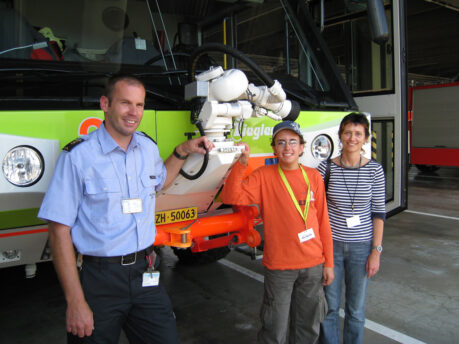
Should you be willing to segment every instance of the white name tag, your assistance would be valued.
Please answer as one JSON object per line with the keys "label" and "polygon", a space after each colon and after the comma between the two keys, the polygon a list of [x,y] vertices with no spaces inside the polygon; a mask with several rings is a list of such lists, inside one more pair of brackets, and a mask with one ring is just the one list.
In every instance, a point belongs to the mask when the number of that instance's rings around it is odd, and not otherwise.
{"label": "white name tag", "polygon": [[315,236],[314,232],[312,228],[311,228],[299,233],[298,234],[298,235],[300,242],[305,242],[314,238],[315,238]]}
{"label": "white name tag", "polygon": [[143,275],[142,287],[157,286],[158,286],[159,283],[160,273],[159,271],[153,271],[151,272],[144,272]]}
{"label": "white name tag", "polygon": [[124,214],[139,213],[143,211],[142,206],[142,200],[139,198],[136,198],[132,199],[123,199],[122,202],[122,211]]}
{"label": "white name tag", "polygon": [[146,50],[146,40],[144,39],[139,38],[135,38],[135,48],[138,50]]}
{"label": "white name tag", "polygon": [[353,228],[361,224],[359,215],[355,215],[349,218],[346,218],[347,226],[349,228]]}

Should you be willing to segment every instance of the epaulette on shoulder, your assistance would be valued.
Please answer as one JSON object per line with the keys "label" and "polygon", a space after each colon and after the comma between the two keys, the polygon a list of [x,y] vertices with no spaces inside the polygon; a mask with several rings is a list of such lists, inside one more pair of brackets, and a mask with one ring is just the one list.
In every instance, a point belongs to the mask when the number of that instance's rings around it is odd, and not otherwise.
{"label": "epaulette on shoulder", "polygon": [[79,144],[83,142],[85,140],[80,137],[75,139],[66,145],[63,149],[65,151],[69,152],[75,147]]}
{"label": "epaulette on shoulder", "polygon": [[156,144],[157,144],[155,140],[153,138],[143,131],[140,131],[140,133],[144,135],[146,137],[152,141]]}

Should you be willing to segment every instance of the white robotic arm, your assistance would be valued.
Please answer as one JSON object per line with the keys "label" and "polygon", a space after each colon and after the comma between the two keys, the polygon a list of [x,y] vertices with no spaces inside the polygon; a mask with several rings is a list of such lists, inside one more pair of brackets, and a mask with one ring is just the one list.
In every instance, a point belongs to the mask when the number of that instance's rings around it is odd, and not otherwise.
{"label": "white robotic arm", "polygon": [[210,69],[196,76],[197,81],[186,86],[186,98],[189,99],[196,97],[205,97],[206,99],[199,115],[201,122],[206,133],[219,131],[222,133],[231,130],[232,118],[239,120],[245,119],[252,116],[256,117],[267,116],[275,120],[281,120],[294,112],[299,112],[299,107],[292,102],[286,99],[286,95],[282,88],[281,84],[276,80],[271,87],[263,86],[256,86],[253,84],[249,84],[247,77],[242,71],[235,69],[225,71],[220,67]]}

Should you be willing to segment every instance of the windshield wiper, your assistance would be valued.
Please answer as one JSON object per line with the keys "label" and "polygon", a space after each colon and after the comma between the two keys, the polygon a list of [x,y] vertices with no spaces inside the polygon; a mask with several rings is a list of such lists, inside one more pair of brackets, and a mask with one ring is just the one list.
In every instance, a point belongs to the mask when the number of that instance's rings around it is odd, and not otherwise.
{"label": "windshield wiper", "polygon": [[2,55],[8,53],[12,51],[20,50],[30,48],[32,48],[32,50],[40,49],[48,47],[48,43],[45,41],[41,41],[43,42],[38,42],[31,44],[5,49],[7,50],[0,51],[0,55]]}

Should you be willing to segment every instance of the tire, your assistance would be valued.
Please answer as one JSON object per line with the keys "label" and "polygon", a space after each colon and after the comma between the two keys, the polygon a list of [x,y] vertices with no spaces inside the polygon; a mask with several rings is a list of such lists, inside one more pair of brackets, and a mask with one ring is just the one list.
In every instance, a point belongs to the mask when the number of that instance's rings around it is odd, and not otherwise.
{"label": "tire", "polygon": [[417,167],[419,171],[427,173],[431,173],[436,171],[440,168],[438,166],[434,165],[421,165],[417,164],[416,167]]}
{"label": "tire", "polygon": [[231,250],[227,247],[223,247],[217,248],[202,252],[193,253],[190,248],[185,249],[181,249],[173,247],[173,252],[178,258],[181,263],[188,265],[199,265],[211,263],[215,262],[220,259],[224,258]]}

